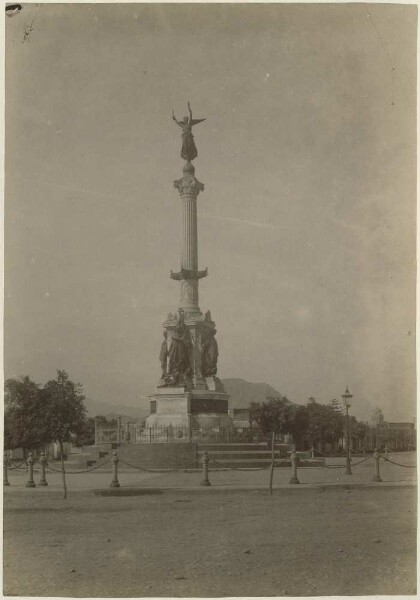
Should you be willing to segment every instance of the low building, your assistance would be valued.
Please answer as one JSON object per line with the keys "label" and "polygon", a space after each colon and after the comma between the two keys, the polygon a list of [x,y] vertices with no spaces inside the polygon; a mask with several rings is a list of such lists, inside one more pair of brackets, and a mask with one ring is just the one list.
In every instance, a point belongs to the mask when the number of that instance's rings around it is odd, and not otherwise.
{"label": "low building", "polygon": [[389,449],[395,451],[411,451],[416,449],[416,430],[414,422],[391,422],[383,421],[372,426],[369,432],[369,446],[374,447],[382,448],[385,446]]}

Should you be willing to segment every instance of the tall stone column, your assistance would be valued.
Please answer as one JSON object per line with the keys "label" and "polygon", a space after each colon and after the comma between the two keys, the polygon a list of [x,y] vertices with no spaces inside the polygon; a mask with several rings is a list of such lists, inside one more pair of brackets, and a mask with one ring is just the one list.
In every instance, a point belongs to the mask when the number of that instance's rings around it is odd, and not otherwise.
{"label": "tall stone column", "polygon": [[181,281],[181,287],[180,308],[187,314],[200,313],[199,305],[198,280],[207,275],[207,269],[203,271],[198,271],[198,251],[197,228],[197,199],[199,192],[204,190],[204,185],[197,180],[195,176],[195,167],[188,161],[183,168],[183,176],[181,179],[174,181],[174,185],[180,194],[182,205],[182,245],[181,268],[180,272],[176,273],[171,272],[171,278]]}

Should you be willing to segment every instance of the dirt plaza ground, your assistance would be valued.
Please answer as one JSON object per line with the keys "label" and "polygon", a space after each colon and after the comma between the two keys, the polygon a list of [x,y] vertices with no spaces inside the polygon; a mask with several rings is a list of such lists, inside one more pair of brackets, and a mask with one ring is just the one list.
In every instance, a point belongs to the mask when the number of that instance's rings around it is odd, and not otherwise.
{"label": "dirt plaza ground", "polygon": [[[214,485],[210,488],[171,489],[156,485],[159,479],[143,479],[143,490],[149,494],[132,497],[106,497],[94,495],[90,489],[72,492],[71,478],[68,499],[63,500],[58,487],[24,489],[16,476],[4,496],[4,594],[25,596],[127,596],[287,596],[416,594],[416,490],[413,484],[414,470],[398,470],[411,473],[411,483],[406,479],[378,485],[358,484],[278,486],[270,497],[268,490],[258,486],[256,473],[247,473],[248,488],[243,475],[213,474]],[[223,477],[236,481],[230,488],[222,482]],[[96,483],[109,474],[97,474]],[[275,481],[285,476],[275,472]],[[132,485],[127,473],[127,485]]]}

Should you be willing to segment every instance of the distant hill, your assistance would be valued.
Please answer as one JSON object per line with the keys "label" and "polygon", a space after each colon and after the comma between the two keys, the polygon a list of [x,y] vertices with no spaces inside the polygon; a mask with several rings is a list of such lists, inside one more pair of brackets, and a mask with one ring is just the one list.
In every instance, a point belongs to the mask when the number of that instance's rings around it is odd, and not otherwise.
{"label": "distant hill", "polygon": [[116,403],[103,402],[87,398],[86,397],[85,404],[87,411],[87,417],[105,416],[109,419],[116,418],[121,415],[123,422],[142,419],[148,416],[149,412],[145,407],[140,405],[136,407],[136,406],[119,405]]}
{"label": "distant hill", "polygon": [[[229,408],[248,408],[252,401],[259,402],[265,401],[267,397],[279,397],[283,395],[271,386],[265,383],[256,383],[248,382],[240,378],[232,378],[230,379],[223,379],[223,383],[227,392],[230,396],[229,403]],[[143,419],[149,415],[148,408],[139,403],[139,406],[118,405],[117,403],[103,402],[86,398],[85,403],[88,412],[87,417],[105,416],[109,419],[116,418],[121,415],[123,423],[134,420],[138,421]]]}
{"label": "distant hill", "polygon": [[238,408],[248,408],[252,401],[259,402],[265,401],[267,397],[282,397],[281,393],[266,383],[254,383],[248,382],[240,378],[234,378],[230,379],[222,379],[226,392],[230,395],[229,404],[229,409]]}

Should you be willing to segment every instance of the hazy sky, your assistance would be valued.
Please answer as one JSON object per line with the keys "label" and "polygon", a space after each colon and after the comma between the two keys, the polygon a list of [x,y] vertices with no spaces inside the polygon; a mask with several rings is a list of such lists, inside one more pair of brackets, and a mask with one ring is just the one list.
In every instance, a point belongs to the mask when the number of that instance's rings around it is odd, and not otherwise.
{"label": "hazy sky", "polygon": [[[5,377],[27,374],[42,384],[61,367],[82,384],[88,397],[128,405],[145,404],[160,375],[158,358],[164,314],[177,310],[180,284],[169,279],[169,271],[180,266],[179,198],[172,181],[181,176],[180,129],[171,121],[171,109],[181,118],[190,99],[195,117],[208,118],[194,129],[199,156],[195,162],[197,178],[207,187],[199,197],[199,268],[209,267],[209,277],[200,282],[200,309],[211,309],[219,344],[219,375],[269,383],[295,402],[304,402],[311,394],[324,403],[341,395],[349,384],[356,416],[368,419],[374,406],[382,406],[389,420],[411,420],[415,413],[415,332],[416,6],[385,5],[41,5],[25,5],[20,14],[6,19],[7,71],[6,93],[5,300]],[[25,29],[35,19],[26,40]]]}

